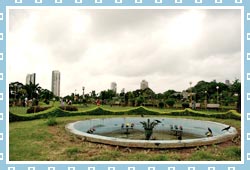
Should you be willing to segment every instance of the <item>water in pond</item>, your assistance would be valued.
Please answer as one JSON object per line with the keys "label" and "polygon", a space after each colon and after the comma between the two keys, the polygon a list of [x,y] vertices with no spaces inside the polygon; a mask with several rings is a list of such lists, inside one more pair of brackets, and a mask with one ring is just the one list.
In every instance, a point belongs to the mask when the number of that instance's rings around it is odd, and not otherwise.
{"label": "water in pond", "polygon": [[[102,133],[98,135],[100,135],[110,137],[120,138],[127,139],[140,140],[144,140],[145,138],[144,131],[136,129],[130,129],[129,132],[129,134],[125,134],[123,130],[119,130],[108,132]],[[155,140],[177,140],[177,137],[174,132],[163,130],[154,130],[151,138]],[[205,136],[195,134],[187,133],[184,132],[182,135],[182,140],[189,139],[193,139],[202,138]]]}

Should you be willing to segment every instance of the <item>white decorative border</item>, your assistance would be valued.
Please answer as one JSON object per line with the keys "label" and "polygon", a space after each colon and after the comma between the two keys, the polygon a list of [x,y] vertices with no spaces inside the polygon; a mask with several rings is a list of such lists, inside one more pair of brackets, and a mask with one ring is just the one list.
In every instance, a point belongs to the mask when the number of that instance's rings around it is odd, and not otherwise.
{"label": "white decorative border", "polygon": [[[243,86],[245,94],[244,95],[244,105],[246,115],[242,114],[245,119],[242,121],[250,121],[250,90],[249,86],[250,82],[250,44],[250,0],[63,0],[46,0],[48,2],[48,6],[55,6],[60,4],[67,6],[88,5],[93,6],[97,5],[110,6],[120,6],[124,4],[127,6],[145,6],[149,5],[156,6],[158,5],[162,7],[167,4],[169,6],[217,6],[217,7],[224,6],[244,6],[244,39],[246,40],[244,46],[244,54],[247,56],[244,60],[244,86]],[[229,166],[221,164],[216,164],[211,167],[205,164],[196,166],[194,161],[191,167],[183,163],[180,168],[179,168],[180,164],[168,167],[168,162],[165,162],[157,167],[143,164],[138,166],[134,164],[115,163],[111,162],[110,165],[106,164],[99,166],[83,164],[82,163],[81,168],[77,168],[71,165],[53,164],[53,161],[47,168],[48,170],[65,169],[71,170],[84,169],[93,170],[104,169],[113,170],[124,169],[125,165],[127,170],[140,170],[141,168],[151,170],[160,169],[175,170],[180,169],[193,170],[199,169],[204,170],[216,170],[220,169],[235,170],[244,170],[250,167],[250,130],[248,126],[249,122],[244,122],[244,134],[246,134],[244,141],[245,146],[243,151],[244,157],[243,164],[239,164],[232,166],[229,162]],[[30,166],[25,164],[21,166],[20,163],[16,164],[6,164],[6,149],[5,145],[6,141],[5,127],[1,127],[8,121],[5,116],[7,103],[4,98],[6,91],[0,90],[0,167],[5,170],[28,170],[35,170],[45,166],[43,163]],[[6,35],[4,30],[6,22],[5,20],[6,12],[6,7],[11,6],[43,6],[45,0],[8,0],[6,1],[0,1],[0,68],[4,68],[6,63],[5,59],[6,49],[1,48],[7,43],[5,39]],[[6,84],[6,70],[4,71],[0,70],[0,87],[4,87]]]}

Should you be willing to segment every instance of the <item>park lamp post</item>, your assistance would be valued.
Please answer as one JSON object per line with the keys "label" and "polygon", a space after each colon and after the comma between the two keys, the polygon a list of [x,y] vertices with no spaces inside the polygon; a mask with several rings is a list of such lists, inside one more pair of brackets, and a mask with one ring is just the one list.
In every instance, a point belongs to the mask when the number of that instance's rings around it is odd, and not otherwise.
{"label": "park lamp post", "polygon": [[191,81],[189,82],[190,86],[190,100],[192,104],[192,90],[191,85],[192,87],[192,82]]}
{"label": "park lamp post", "polygon": [[82,93],[83,97],[81,98],[85,99],[84,93],[85,87],[84,86],[82,87],[83,95]]}
{"label": "park lamp post", "polygon": [[76,91],[78,90],[75,89],[74,97],[74,101],[76,101]]}
{"label": "park lamp post", "polygon": [[205,109],[207,109],[207,91],[205,91],[205,100],[204,105],[205,103]]}
{"label": "park lamp post", "polygon": [[219,96],[218,89],[219,91],[219,86],[216,86],[217,92],[217,105],[219,102]]}
{"label": "park lamp post", "polygon": [[55,100],[56,100],[54,96],[53,98],[53,107],[55,104]]}

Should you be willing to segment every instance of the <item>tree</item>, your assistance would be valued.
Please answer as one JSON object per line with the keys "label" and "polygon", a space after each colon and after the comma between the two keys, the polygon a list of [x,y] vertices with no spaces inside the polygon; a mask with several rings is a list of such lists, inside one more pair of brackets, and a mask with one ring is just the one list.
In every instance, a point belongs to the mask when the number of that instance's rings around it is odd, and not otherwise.
{"label": "tree", "polygon": [[35,84],[31,83],[30,84],[26,84],[24,87],[24,88],[27,92],[27,95],[28,99],[32,99],[34,98],[38,99],[38,97],[41,91],[41,86],[40,88],[39,84]]}
{"label": "tree", "polygon": [[167,99],[165,103],[170,107],[173,107],[175,103],[176,102],[172,99]]}
{"label": "tree", "polygon": [[94,100],[97,96],[95,90],[94,90],[92,91],[91,92],[91,98],[94,98]]}
{"label": "tree", "polygon": [[130,91],[126,93],[125,96],[125,103],[127,99],[128,103],[129,104],[133,106],[135,105],[135,98],[133,92],[130,92]]}
{"label": "tree", "polygon": [[173,95],[177,92],[174,90],[168,90],[163,93],[164,99],[167,99],[173,97]]}
{"label": "tree", "polygon": [[145,101],[143,97],[144,96],[140,96],[136,98],[136,100],[137,106],[138,106],[142,105]]}
{"label": "tree", "polygon": [[106,90],[100,92],[100,99],[104,101],[104,100],[108,100],[108,101],[112,100],[112,98],[116,96],[116,93],[112,90],[109,89],[109,90],[106,91]]}
{"label": "tree", "polygon": [[241,113],[241,84],[239,80],[237,78],[233,83],[230,89],[232,91],[232,95],[236,95],[237,97],[237,103],[236,107],[238,112]]}
{"label": "tree", "polygon": [[24,85],[22,83],[18,82],[13,82],[9,84],[9,98],[15,99],[17,100],[22,97],[26,94],[26,91],[24,89]]}
{"label": "tree", "polygon": [[41,89],[40,92],[39,98],[45,100],[43,101],[47,104],[48,104],[50,103],[48,102],[54,98],[54,94],[50,91],[46,89]]}

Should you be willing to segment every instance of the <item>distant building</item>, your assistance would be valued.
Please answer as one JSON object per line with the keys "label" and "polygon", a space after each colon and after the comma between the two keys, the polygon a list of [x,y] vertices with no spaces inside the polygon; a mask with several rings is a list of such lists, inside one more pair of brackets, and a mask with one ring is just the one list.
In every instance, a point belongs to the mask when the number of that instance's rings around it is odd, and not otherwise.
{"label": "distant building", "polygon": [[147,88],[148,88],[148,82],[146,80],[142,80],[142,82],[140,84],[140,89],[143,90]]}
{"label": "distant building", "polygon": [[54,95],[60,97],[60,72],[56,70],[52,71],[52,83],[51,90]]}
{"label": "distant building", "polygon": [[230,80],[225,80],[225,84],[229,86],[231,85]]}
{"label": "distant building", "polygon": [[181,95],[182,95],[184,99],[188,99],[189,95],[190,94],[186,91],[184,89],[181,93]]}
{"label": "distant building", "polygon": [[117,86],[116,82],[112,82],[111,85],[111,90],[115,92],[115,94],[117,90]]}
{"label": "distant building", "polygon": [[125,93],[125,88],[122,88],[121,93]]}
{"label": "distant building", "polygon": [[26,79],[26,84],[35,84],[36,82],[36,74],[34,73],[32,74],[27,74]]}

